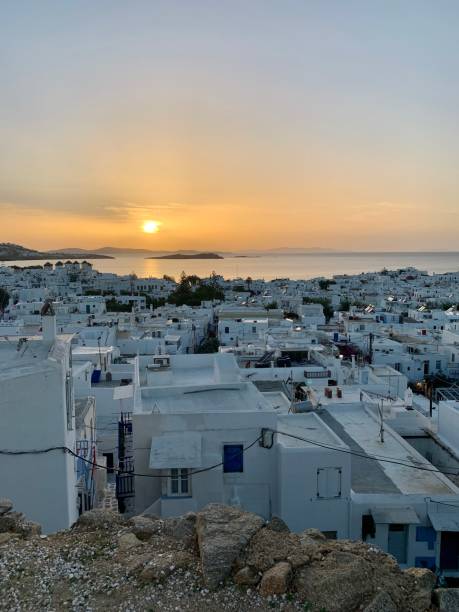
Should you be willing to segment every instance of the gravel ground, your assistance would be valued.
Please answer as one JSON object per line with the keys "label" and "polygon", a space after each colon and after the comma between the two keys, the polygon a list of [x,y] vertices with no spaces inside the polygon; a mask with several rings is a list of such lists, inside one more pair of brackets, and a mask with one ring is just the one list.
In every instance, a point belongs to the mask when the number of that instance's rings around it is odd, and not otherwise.
{"label": "gravel ground", "polygon": [[[119,538],[127,529],[115,526],[104,530],[76,529],[45,537],[36,536],[28,540],[14,538],[0,545],[0,611],[51,611],[70,610],[74,612],[112,610],[127,612],[152,611],[239,611],[280,609],[289,612],[308,609],[291,595],[268,599],[261,598],[256,591],[228,584],[211,593],[204,585],[197,555],[193,553],[187,568],[174,568],[174,555],[183,555],[183,546],[174,539],[159,534],[129,550],[120,547]],[[167,570],[172,572],[163,579],[146,581],[138,575],[146,562],[161,563],[170,558],[172,563]]]}

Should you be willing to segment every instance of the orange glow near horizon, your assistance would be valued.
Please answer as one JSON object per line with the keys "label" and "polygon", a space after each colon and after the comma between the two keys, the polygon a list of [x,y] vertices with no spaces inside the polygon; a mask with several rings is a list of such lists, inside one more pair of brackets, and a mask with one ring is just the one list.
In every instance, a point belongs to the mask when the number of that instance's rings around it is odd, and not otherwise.
{"label": "orange glow near horizon", "polygon": [[289,247],[365,251],[397,251],[458,250],[459,220],[459,123],[457,119],[459,88],[454,76],[459,70],[459,3],[411,3],[276,2],[178,2],[140,0],[134,12],[127,2],[90,3],[90,17],[82,2],[53,3],[46,2],[6,2],[1,11],[5,27],[0,40],[2,106],[0,121],[0,240],[39,250],[112,247],[157,250],[240,251]]}

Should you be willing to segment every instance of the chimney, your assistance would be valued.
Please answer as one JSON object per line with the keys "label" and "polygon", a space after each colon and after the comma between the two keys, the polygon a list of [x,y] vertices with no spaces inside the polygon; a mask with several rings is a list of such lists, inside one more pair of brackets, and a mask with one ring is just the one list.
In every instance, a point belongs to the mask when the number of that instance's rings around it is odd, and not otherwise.
{"label": "chimney", "polygon": [[56,336],[56,321],[55,312],[51,300],[46,300],[44,305],[41,311],[42,321],[42,331],[43,341],[50,344],[54,343]]}

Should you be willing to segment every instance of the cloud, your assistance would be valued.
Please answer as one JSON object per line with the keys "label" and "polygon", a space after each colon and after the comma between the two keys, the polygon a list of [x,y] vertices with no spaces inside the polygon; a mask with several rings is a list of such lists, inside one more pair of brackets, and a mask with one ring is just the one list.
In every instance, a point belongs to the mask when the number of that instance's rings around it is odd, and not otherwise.
{"label": "cloud", "polygon": [[147,216],[153,216],[157,213],[176,211],[184,210],[189,205],[174,202],[161,204],[144,204],[132,202],[122,202],[113,204],[107,206],[103,206],[103,210],[111,216],[112,216],[124,219],[133,218],[141,218]]}

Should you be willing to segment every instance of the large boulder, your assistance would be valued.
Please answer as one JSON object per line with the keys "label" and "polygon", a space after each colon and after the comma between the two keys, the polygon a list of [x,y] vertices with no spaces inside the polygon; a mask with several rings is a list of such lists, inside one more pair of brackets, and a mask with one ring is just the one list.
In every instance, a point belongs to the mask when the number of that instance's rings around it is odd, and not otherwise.
{"label": "large boulder", "polygon": [[434,590],[433,595],[433,600],[438,608],[438,612],[459,612],[459,588],[439,588]]}
{"label": "large boulder", "polygon": [[273,516],[270,521],[266,524],[266,529],[277,532],[283,532],[287,533],[291,531],[290,530],[286,523],[283,520],[276,516]]}
{"label": "large boulder", "polygon": [[106,530],[111,529],[115,526],[126,526],[128,523],[127,519],[118,513],[111,510],[103,509],[93,509],[82,514],[75,523],[74,527],[92,530]]}
{"label": "large boulder", "polygon": [[263,517],[236,508],[218,504],[210,504],[197,514],[196,529],[203,574],[206,584],[211,588],[215,588],[230,575],[234,563],[251,539],[264,524]]}
{"label": "large boulder", "polygon": [[296,534],[280,531],[273,531],[266,527],[264,527],[255,534],[251,540],[245,552],[242,556],[244,565],[247,565],[258,571],[264,572],[280,561],[287,561],[295,568],[302,566],[310,561],[310,555],[307,547],[302,544],[300,537]]}
{"label": "large boulder", "polygon": [[156,518],[156,519],[141,515],[133,517],[128,521],[131,526],[130,531],[140,540],[145,541],[150,540],[152,536],[161,533],[163,525],[163,523],[160,519]]}
{"label": "large boulder", "polygon": [[6,513],[11,511],[13,507],[13,504],[11,500],[7,498],[0,498],[0,516],[6,514]]}
{"label": "large boulder", "polygon": [[260,575],[251,568],[246,565],[239,570],[235,574],[233,578],[235,583],[244,586],[252,586],[257,584],[260,580]]}
{"label": "large boulder", "polygon": [[163,534],[173,538],[181,542],[186,547],[194,547],[196,542],[196,526],[197,514],[190,512],[183,516],[175,518],[170,518],[164,519],[162,528]]}
{"label": "large boulder", "polygon": [[371,599],[373,592],[372,582],[368,579],[371,570],[365,560],[359,556],[345,552],[336,551],[327,555],[322,563],[303,567],[298,570],[295,577],[295,589],[303,600],[314,603],[318,610],[322,608],[330,612],[347,612],[358,609],[363,601]]}
{"label": "large boulder", "polygon": [[29,538],[33,536],[41,534],[41,525],[35,522],[26,520],[23,513],[12,511],[6,511],[2,514],[0,514],[0,533],[9,533],[9,532],[17,534],[23,538]]}
{"label": "large boulder", "polygon": [[25,521],[25,517],[23,513],[12,511],[8,511],[0,516],[0,533],[7,532],[15,532],[19,527],[19,525]]}
{"label": "large boulder", "polygon": [[284,594],[288,590],[292,575],[292,568],[290,564],[284,561],[278,563],[264,573],[259,588],[261,595],[265,597]]}
{"label": "large boulder", "polygon": [[142,546],[142,543],[133,532],[129,532],[121,535],[118,540],[118,545],[121,551],[126,551]]}
{"label": "large boulder", "polygon": [[413,608],[418,612],[424,612],[431,607],[432,593],[436,583],[436,575],[431,571],[424,568],[408,568],[405,572],[405,574],[413,579],[414,583],[414,588],[411,600]]}

